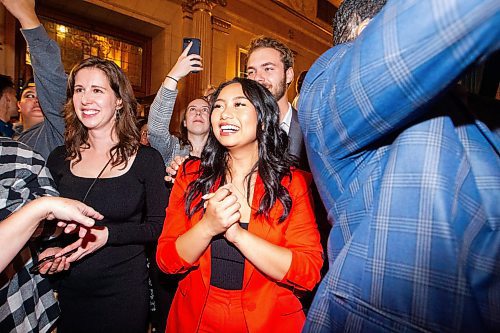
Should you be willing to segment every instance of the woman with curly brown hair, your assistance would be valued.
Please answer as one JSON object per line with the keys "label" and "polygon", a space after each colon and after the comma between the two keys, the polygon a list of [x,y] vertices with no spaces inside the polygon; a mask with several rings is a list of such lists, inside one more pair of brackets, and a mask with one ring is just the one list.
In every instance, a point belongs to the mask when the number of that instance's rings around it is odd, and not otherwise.
{"label": "woman with curly brown hair", "polygon": [[67,258],[62,257],[50,264],[42,266],[41,273],[52,273],[69,270],[60,275],[59,296],[61,311],[58,332],[147,332],[148,294],[146,258],[143,245],[156,241],[161,231],[167,200],[167,192],[163,179],[165,174],[163,161],[159,153],[152,148],[139,145],[140,135],[135,123],[135,113],[137,105],[130,82],[120,68],[113,62],[97,58],[89,58],[76,65],[69,76],[65,112],[66,127],[65,146],[58,147],[49,156],[48,165],[62,196],[83,201],[99,210],[104,216],[83,240],[77,240],[63,249],[53,247],[44,251],[41,256],[64,252],[77,248],[76,252]]}

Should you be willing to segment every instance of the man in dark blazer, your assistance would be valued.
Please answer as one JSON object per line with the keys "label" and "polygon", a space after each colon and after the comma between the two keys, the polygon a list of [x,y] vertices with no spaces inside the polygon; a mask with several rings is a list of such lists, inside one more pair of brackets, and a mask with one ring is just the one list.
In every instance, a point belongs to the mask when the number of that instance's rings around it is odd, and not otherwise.
{"label": "man in dark blazer", "polygon": [[[310,169],[304,143],[302,132],[299,125],[297,110],[289,103],[286,92],[294,77],[293,65],[294,63],[294,57],[293,53],[286,45],[279,41],[270,37],[261,36],[252,40],[249,47],[247,62],[247,70],[248,78],[257,81],[266,87],[273,95],[277,100],[280,112],[280,127],[287,133],[289,140],[289,153],[297,158],[299,168],[310,172]],[[327,220],[327,214],[322,203],[315,185],[312,183],[311,190],[315,206],[315,217],[321,237],[321,241],[325,254],[327,251],[327,243],[330,226]],[[301,299],[306,311],[312,300],[313,294],[310,294]],[[326,262],[321,273],[327,272]]]}
{"label": "man in dark blazer", "polygon": [[297,110],[292,107],[288,100],[286,93],[289,86],[294,78],[294,69],[293,71],[294,57],[293,52],[284,44],[277,40],[266,36],[261,36],[252,40],[249,47],[247,62],[247,70],[248,78],[256,81],[262,84],[273,94],[277,101],[280,111],[280,127],[287,133],[289,140],[289,147],[290,153],[298,159],[298,167],[305,170],[309,171],[309,167],[308,163],[302,133],[298,121]]}

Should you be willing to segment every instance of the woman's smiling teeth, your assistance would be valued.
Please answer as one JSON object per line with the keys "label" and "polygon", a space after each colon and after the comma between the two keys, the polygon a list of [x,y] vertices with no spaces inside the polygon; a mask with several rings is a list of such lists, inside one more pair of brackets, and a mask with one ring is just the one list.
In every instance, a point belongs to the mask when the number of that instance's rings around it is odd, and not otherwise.
{"label": "woman's smiling teeth", "polygon": [[98,112],[98,110],[92,109],[85,109],[87,110],[82,110],[82,113],[87,116],[91,116],[97,114]]}
{"label": "woman's smiling teeth", "polygon": [[226,133],[233,133],[237,132],[240,128],[238,126],[226,124],[227,125],[222,125],[220,126],[221,132]]}

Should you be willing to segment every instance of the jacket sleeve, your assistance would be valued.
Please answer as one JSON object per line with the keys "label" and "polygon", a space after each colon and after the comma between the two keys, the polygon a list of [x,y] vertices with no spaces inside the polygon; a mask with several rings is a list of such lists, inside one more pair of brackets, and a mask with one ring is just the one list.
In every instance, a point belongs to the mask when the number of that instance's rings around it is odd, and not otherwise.
{"label": "jacket sleeve", "polygon": [[44,27],[42,25],[33,29],[20,29],[27,43],[29,49],[31,62],[33,69],[34,77],[38,99],[45,117],[45,123],[63,139],[65,124],[62,112],[66,101],[66,94],[67,76],[64,69],[61,57],[61,52],[57,42],[51,39],[47,34]]}
{"label": "jacket sleeve", "polygon": [[302,87],[298,116],[309,153],[310,148],[324,156],[332,156],[338,160],[351,156],[360,150],[402,129],[423,114],[428,103],[458,78],[464,70],[500,47],[498,36],[500,32],[500,2],[493,0],[444,1],[440,0],[407,0],[403,1],[389,1],[354,41],[334,47],[323,54],[310,69]]}
{"label": "jacket sleeve", "polygon": [[323,251],[320,241],[320,237],[315,218],[310,187],[311,177],[308,173],[301,171],[295,171],[289,189],[290,194],[292,197],[292,208],[290,212],[288,225],[285,232],[285,236],[286,242],[285,247],[292,251],[292,259],[291,266],[281,282],[302,290],[312,290],[320,280],[320,271],[323,264]]}
{"label": "jacket sleeve", "polygon": [[3,137],[0,141],[0,154],[2,163],[0,169],[2,176],[0,180],[1,193],[0,200],[0,221],[6,218],[12,213],[19,209],[28,202],[43,196],[59,196],[56,186],[49,170],[45,165],[43,157],[24,144]]}
{"label": "jacket sleeve", "polygon": [[168,198],[168,191],[164,179],[166,172],[160,154],[155,150],[149,147],[142,147],[144,153],[135,157],[142,158],[141,167],[136,172],[143,185],[142,189],[136,188],[135,191],[142,190],[145,198],[144,210],[145,210],[143,223],[135,224],[136,223],[110,224],[107,226],[109,232],[108,245],[135,244],[142,244],[157,241],[162,229],[162,224],[165,218],[165,210]]}
{"label": "jacket sleeve", "polygon": [[152,147],[159,151],[166,166],[175,156],[180,154],[180,147],[178,142],[178,138],[168,132],[178,91],[177,90],[173,91],[166,88],[162,85],[159,90],[151,106],[148,118],[148,138]]}
{"label": "jacket sleeve", "polygon": [[156,259],[159,268],[166,273],[172,274],[183,273],[192,267],[198,265],[198,261],[192,264],[187,262],[181,258],[177,251],[175,243],[178,237],[188,231],[192,224],[185,213],[185,200],[184,195],[191,180],[186,174],[183,167],[181,167],[172,189],[166,215],[162,233],[158,241]]}

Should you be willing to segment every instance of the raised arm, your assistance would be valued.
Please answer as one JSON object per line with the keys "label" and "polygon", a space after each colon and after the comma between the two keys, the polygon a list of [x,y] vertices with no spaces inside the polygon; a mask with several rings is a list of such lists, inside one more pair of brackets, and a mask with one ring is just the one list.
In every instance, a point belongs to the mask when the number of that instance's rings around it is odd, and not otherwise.
{"label": "raised arm", "polygon": [[170,134],[169,127],[172,116],[176,98],[178,93],[177,86],[178,81],[194,70],[202,70],[198,66],[202,66],[200,56],[193,54],[188,56],[187,54],[191,46],[191,42],[188,47],[182,52],[174,66],[166,77],[155,98],[151,106],[148,118],[148,136],[151,146],[160,152],[166,165],[177,155],[180,153],[178,142],[178,138]]}
{"label": "raised arm", "polygon": [[56,132],[60,137],[62,142],[65,124],[62,112],[66,99],[66,89],[67,77],[65,73],[61,58],[61,53],[58,45],[54,40],[50,39],[38,18],[35,11],[35,0],[1,0],[5,6],[19,21],[22,27],[21,31],[27,43],[29,49],[31,62],[33,69],[37,95],[40,105],[45,116],[46,126],[50,126],[50,130]]}
{"label": "raised arm", "polygon": [[148,117],[148,139],[152,147],[159,151],[165,164],[170,163],[170,158],[175,150],[176,144],[178,140],[174,135],[170,134],[169,130],[169,126],[173,111],[177,94],[177,90],[169,90],[162,84],[151,106]]}
{"label": "raised arm", "polygon": [[[319,59],[309,72],[303,86],[299,108],[299,117],[305,138],[313,149],[338,159],[346,157],[407,125],[425,112],[421,107],[438,95],[468,67],[500,46],[500,3],[496,0],[408,0],[402,1],[395,0],[389,2],[353,43],[332,48]],[[315,136],[328,137],[327,142]]]}

